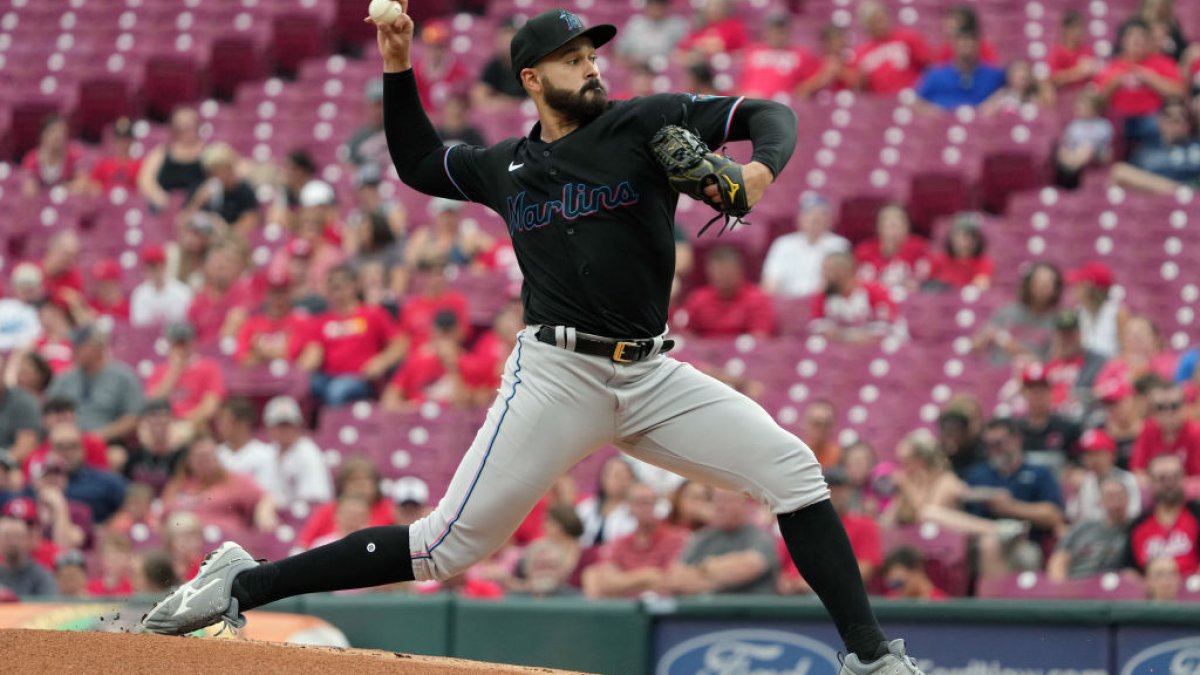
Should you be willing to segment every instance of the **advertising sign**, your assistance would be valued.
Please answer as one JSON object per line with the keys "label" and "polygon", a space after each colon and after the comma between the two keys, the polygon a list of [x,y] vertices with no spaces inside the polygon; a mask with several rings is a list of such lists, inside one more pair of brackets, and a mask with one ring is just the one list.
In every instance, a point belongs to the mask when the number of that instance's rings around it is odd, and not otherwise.
{"label": "advertising sign", "polygon": [[[1110,630],[1103,626],[964,625],[947,623],[890,623],[884,627],[891,636],[904,637],[926,675],[1109,675]],[[706,621],[662,616],[656,626],[654,650],[654,675],[836,675],[839,665],[837,654],[844,649],[832,624],[809,622]],[[1186,671],[1186,675],[1200,675],[1200,670]]]}

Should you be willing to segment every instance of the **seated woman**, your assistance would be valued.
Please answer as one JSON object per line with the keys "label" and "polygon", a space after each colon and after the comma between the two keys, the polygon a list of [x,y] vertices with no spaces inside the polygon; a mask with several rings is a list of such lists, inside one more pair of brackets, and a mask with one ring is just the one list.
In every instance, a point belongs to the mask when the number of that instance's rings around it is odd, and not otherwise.
{"label": "seated woman", "polygon": [[993,270],[992,260],[986,253],[986,239],[981,230],[981,219],[977,214],[963,213],[956,216],[951,230],[946,239],[944,251],[935,253],[931,259],[930,279],[926,286],[931,286],[957,289],[972,285],[983,291],[990,286]]}
{"label": "seated woman", "polygon": [[1047,356],[1054,328],[1054,318],[1059,308],[1064,286],[1063,276],[1057,266],[1047,262],[1036,262],[1024,268],[1016,300],[1001,307],[993,314],[987,326],[974,337],[974,349],[990,349],[992,362],[998,364],[1007,363],[1015,357],[1033,357],[1041,360]]}
{"label": "seated woman", "polygon": [[991,520],[972,515],[962,509],[963,500],[969,495],[969,488],[950,468],[949,461],[939,448],[936,439],[931,432],[923,429],[907,434],[896,447],[895,453],[898,470],[891,474],[896,490],[893,499],[879,517],[882,527],[905,526],[931,522],[948,529],[968,535],[1017,535],[1025,528],[1019,521]]}
{"label": "seated woman", "polygon": [[1010,62],[1005,70],[1005,83],[1003,87],[992,94],[980,107],[980,112],[984,115],[991,115],[999,113],[1016,113],[1024,104],[1033,104],[1039,106],[1048,106],[1054,103],[1054,90],[1047,81],[1036,77],[1029,61],[1017,59]]}
{"label": "seated woman", "polygon": [[153,210],[160,211],[166,208],[174,191],[189,196],[204,182],[206,177],[200,160],[205,144],[199,133],[199,115],[195,109],[183,107],[175,110],[171,116],[168,141],[150,151],[141,164],[137,181],[139,193],[147,200]]}

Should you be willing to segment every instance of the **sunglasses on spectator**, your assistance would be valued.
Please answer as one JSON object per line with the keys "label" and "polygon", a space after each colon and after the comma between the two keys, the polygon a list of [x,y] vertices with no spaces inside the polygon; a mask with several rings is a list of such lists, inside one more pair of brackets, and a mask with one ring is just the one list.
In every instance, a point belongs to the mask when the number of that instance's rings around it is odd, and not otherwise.
{"label": "sunglasses on spectator", "polygon": [[1159,413],[1172,412],[1176,412],[1182,409],[1183,405],[1182,401],[1177,400],[1166,402],[1158,403],[1154,405],[1154,410]]}

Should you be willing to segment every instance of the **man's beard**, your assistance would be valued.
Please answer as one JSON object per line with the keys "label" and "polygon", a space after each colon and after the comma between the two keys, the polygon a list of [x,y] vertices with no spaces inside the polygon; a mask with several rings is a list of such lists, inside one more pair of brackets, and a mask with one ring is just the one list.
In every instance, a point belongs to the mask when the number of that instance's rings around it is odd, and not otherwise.
{"label": "man's beard", "polygon": [[591,121],[600,115],[607,107],[607,93],[600,79],[590,79],[578,92],[563,88],[557,88],[544,79],[544,95],[546,103],[553,110],[565,117],[567,121],[582,125]]}

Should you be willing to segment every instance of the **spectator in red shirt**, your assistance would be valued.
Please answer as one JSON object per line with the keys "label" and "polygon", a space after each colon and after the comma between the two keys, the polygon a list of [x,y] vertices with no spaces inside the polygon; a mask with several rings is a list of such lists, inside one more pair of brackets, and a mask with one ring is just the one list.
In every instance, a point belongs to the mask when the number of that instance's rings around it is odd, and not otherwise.
{"label": "spectator in red shirt", "polygon": [[986,253],[987,242],[981,228],[981,220],[977,214],[964,213],[956,216],[951,230],[946,239],[944,251],[935,253],[931,256],[930,269],[930,281],[937,285],[956,289],[968,286],[974,286],[980,290],[986,290],[990,285],[993,272],[993,264],[991,259]]}
{"label": "spectator in red shirt", "polygon": [[1081,336],[1079,314],[1072,310],[1062,310],[1055,316],[1055,332],[1052,338],[1050,353],[1045,364],[1045,373],[1052,390],[1052,399],[1054,408],[1065,414],[1073,414],[1077,418],[1081,416],[1083,403],[1090,400],[1090,392],[1097,376],[1104,363],[1104,357],[1084,345]]}
{"label": "spectator in red shirt", "polygon": [[944,600],[948,598],[948,594],[933,583],[927,574],[925,559],[920,551],[910,546],[901,546],[889,553],[883,563],[881,570],[886,597],[928,600]]}
{"label": "spectator in red shirt", "polygon": [[73,323],[65,308],[53,302],[44,302],[38,309],[38,318],[43,332],[34,345],[36,351],[47,363],[56,375],[65,372],[73,366],[74,348],[71,338]]}
{"label": "spectator in red shirt", "polygon": [[450,28],[443,20],[432,20],[425,23],[419,33],[419,41],[424,48],[418,52],[419,57],[414,64],[414,71],[420,98],[427,108],[436,110],[440,108],[450,94],[468,90],[473,80],[471,73],[461,64],[450,49]]}
{"label": "spectator in red shirt", "polygon": [[709,252],[706,262],[706,275],[708,284],[692,291],[685,300],[682,310],[685,314],[684,328],[703,337],[737,336],[743,334],[750,334],[761,337],[771,335],[775,329],[775,314],[771,298],[754,284],[744,278],[741,253],[735,247],[719,246]]}
{"label": "spectator in red shirt", "polygon": [[990,41],[983,37],[983,33],[977,13],[970,5],[958,5],[947,10],[943,16],[943,33],[945,41],[935,52],[935,63],[948,63],[954,60],[954,43],[956,36],[963,32],[968,32],[979,36],[979,49],[978,58],[981,63],[992,64],[998,64],[999,60],[994,46]]}
{"label": "spectator in red shirt", "polygon": [[843,341],[858,342],[874,340],[889,334],[900,332],[901,327],[898,323],[898,310],[889,290],[879,283],[859,279],[856,272],[854,259],[850,254],[838,252],[826,256],[822,269],[825,282],[825,291],[813,297],[813,307],[810,331]]}
{"label": "spectator in red shirt", "polygon": [[853,84],[858,77],[850,64],[852,52],[849,48],[845,28],[831,23],[821,27],[818,34],[820,46],[819,63],[814,72],[801,82],[795,91],[796,96],[802,97],[811,95],[823,90],[842,90]]}
{"label": "spectator in red shirt", "polygon": [[108,154],[94,165],[88,177],[90,191],[100,194],[106,194],[115,189],[123,189],[129,194],[135,194],[137,189],[137,177],[140,170],[141,158],[132,158],[131,149],[134,139],[133,124],[129,118],[123,116],[113,124],[107,143]]}
{"label": "spectator in red shirt", "polygon": [[408,300],[401,313],[399,323],[401,329],[410,339],[413,350],[422,345],[431,335],[434,325],[433,318],[441,312],[453,313],[465,339],[465,332],[470,326],[468,314],[467,299],[462,293],[449,288],[443,266],[421,263],[416,266],[415,285],[419,293]]}
{"label": "spectator in red shirt", "polygon": [[1176,385],[1159,382],[1148,392],[1151,413],[1144,423],[1143,428],[1134,445],[1130,463],[1130,470],[1144,477],[1147,468],[1155,457],[1168,454],[1179,458],[1188,477],[1189,487],[1200,487],[1200,421],[1186,419],[1183,411],[1184,397],[1181,388]]}
{"label": "spectator in red shirt", "polygon": [[79,176],[83,154],[82,148],[70,140],[69,128],[66,119],[57,114],[52,114],[42,122],[38,145],[27,152],[21,162],[21,168],[24,173],[22,188],[26,196],[32,196],[58,185],[76,186],[76,180]]}
{"label": "spectator in red shirt", "polygon": [[167,360],[156,365],[146,381],[144,391],[147,400],[162,398],[170,400],[175,419],[188,423],[196,433],[202,433],[208,428],[226,393],[223,375],[218,362],[214,359],[197,354],[194,349],[195,331],[191,325],[185,322],[174,322],[165,326],[164,335],[169,344]]}
{"label": "spectator in red shirt", "polygon": [[371,382],[381,378],[403,358],[408,348],[408,339],[396,327],[386,311],[377,306],[362,304],[359,299],[359,284],[354,270],[348,266],[339,266],[330,271],[328,280],[331,308],[314,322],[312,338],[300,356],[299,362],[302,368],[312,372],[311,389],[314,396],[327,405],[338,406],[371,396]]}
{"label": "spectator in red shirt", "polygon": [[128,535],[115,532],[106,532],[99,540],[97,548],[99,555],[99,572],[88,580],[86,588],[88,595],[100,597],[124,597],[134,593],[131,578],[133,560],[132,553],[132,543]]}
{"label": "spectator in red shirt", "polygon": [[915,289],[929,275],[928,242],[922,237],[912,234],[908,213],[902,205],[890,204],[881,208],[877,216],[877,236],[859,243],[854,250],[854,257],[859,265],[858,273],[865,280],[876,281],[889,288]]}
{"label": "spectator in red shirt", "polygon": [[[830,501],[844,526],[864,581],[869,582],[883,560],[879,526],[873,518],[852,512],[850,508],[854,490],[844,469],[840,467],[834,467],[825,471],[825,479],[830,489]],[[785,595],[810,593],[811,589],[799,572],[787,551],[784,541],[780,537],[777,541],[779,556],[782,563],[781,572],[778,582],[778,591]]]}
{"label": "spectator in red shirt", "polygon": [[[76,414],[76,404],[71,398],[53,398],[45,402],[42,408],[41,423],[44,435],[41,444],[21,462],[21,467],[27,478],[31,478],[37,471],[50,453],[48,434],[55,427],[61,424],[77,425]],[[88,432],[81,432],[81,440],[84,450],[84,461],[88,465],[101,470],[108,470],[110,465],[108,445],[103,438]]]}
{"label": "spectator in red shirt", "polygon": [[122,323],[128,323],[130,316],[130,301],[121,284],[123,273],[121,266],[115,259],[105,259],[96,263],[92,269],[92,275],[95,285],[90,295],[89,304],[92,313],[97,316],[106,316]]}
{"label": "spectator in red shirt", "polygon": [[456,313],[442,309],[432,319],[433,330],[428,340],[414,347],[402,366],[398,369],[383,391],[381,398],[381,408],[394,411],[410,410],[421,403],[428,400],[444,404],[463,405],[469,400],[461,369],[461,362],[465,355],[461,325]]}
{"label": "spectator in red shirt", "polygon": [[699,26],[678,43],[678,51],[685,56],[695,55],[706,59],[716,54],[737,52],[747,45],[749,38],[748,32],[741,18],[734,15],[732,0],[706,0],[702,7],[699,19]]}
{"label": "spectator in red shirt", "polygon": [[84,287],[83,277],[79,269],[78,262],[81,246],[78,235],[72,230],[63,230],[51,238],[47,250],[40,263],[46,297],[67,309],[75,319],[85,318],[86,304],[83,293]]}
{"label": "spectator in red shirt", "polygon": [[867,0],[859,5],[858,17],[867,39],[856,47],[850,66],[855,72],[858,88],[877,94],[894,94],[915,84],[924,68],[932,62],[932,53],[920,34],[910,29],[893,27],[891,19],[883,3],[876,0]]}
{"label": "spectator in red shirt", "polygon": [[1155,115],[1167,99],[1183,96],[1185,92],[1179,67],[1172,59],[1153,49],[1148,25],[1140,19],[1131,19],[1122,25],[1119,34],[1119,50],[1116,58],[1093,79],[1100,95],[1108,101],[1109,110],[1124,121],[1124,136],[1131,144],[1153,140],[1157,135]]}
{"label": "spectator in red shirt", "polygon": [[243,245],[230,238],[215,244],[207,250],[203,267],[204,286],[194,296],[186,317],[195,330],[197,341],[202,344],[211,344],[221,338],[235,336],[256,299],[251,279],[245,274],[246,252]]}
{"label": "spectator in red shirt", "polygon": [[292,361],[297,359],[309,336],[313,319],[308,314],[293,308],[290,297],[292,282],[286,271],[282,273],[269,272],[267,279],[267,293],[261,310],[253,314],[244,322],[239,330],[235,358],[242,366],[253,366],[277,360]]}
{"label": "spectator in red shirt", "polygon": [[766,19],[763,41],[748,46],[743,54],[741,72],[738,78],[739,87],[746,96],[758,98],[772,98],[782,94],[790,94],[803,82],[818,71],[819,63],[817,57],[795,44],[792,39],[791,15],[786,12],[770,14]]}
{"label": "spectator in red shirt", "polygon": [[1150,462],[1148,476],[1153,505],[1130,525],[1125,565],[1144,573],[1150,561],[1160,558],[1174,558],[1182,575],[1190,575],[1200,567],[1200,503],[1187,501],[1185,496],[1183,464],[1176,455],[1160,455]]}
{"label": "spectator in red shirt", "polygon": [[1134,315],[1130,317],[1120,326],[1119,351],[1115,356],[1109,359],[1097,376],[1097,381],[1102,382],[1114,379],[1120,379],[1132,384],[1137,383],[1143,376],[1154,375],[1164,380],[1173,380],[1179,359],[1177,354],[1166,348],[1157,325],[1147,317]]}
{"label": "spectator in red shirt", "polygon": [[361,455],[350,455],[343,462],[334,479],[335,500],[314,508],[312,512],[297,538],[297,545],[303,548],[309,548],[315,540],[333,531],[337,499],[347,496],[357,496],[367,500],[370,505],[370,518],[367,526],[373,527],[393,524],[395,518],[394,505],[382,492],[380,471],[371,460]]}
{"label": "spectator in red shirt", "polygon": [[1074,9],[1065,11],[1062,19],[1060,41],[1052,47],[1048,59],[1050,74],[1050,82],[1057,87],[1078,87],[1090,80],[1099,72],[1103,65],[1096,57],[1092,47],[1087,42],[1086,22],[1082,13]]}
{"label": "spectator in red shirt", "polygon": [[618,538],[602,546],[598,562],[583,571],[582,584],[584,595],[588,597],[633,597],[643,593],[661,591],[664,573],[678,557],[686,544],[689,534],[686,530],[668,524],[657,517],[655,511],[658,497],[649,485],[636,483],[629,488],[627,500],[638,528],[632,533]]}
{"label": "spectator in red shirt", "polygon": [[517,299],[508,302],[502,307],[493,320],[492,328],[476,338],[470,352],[462,357],[459,362],[463,383],[468,389],[469,405],[486,406],[493,400],[500,383],[505,362],[515,347],[517,335],[524,327],[521,302]]}

